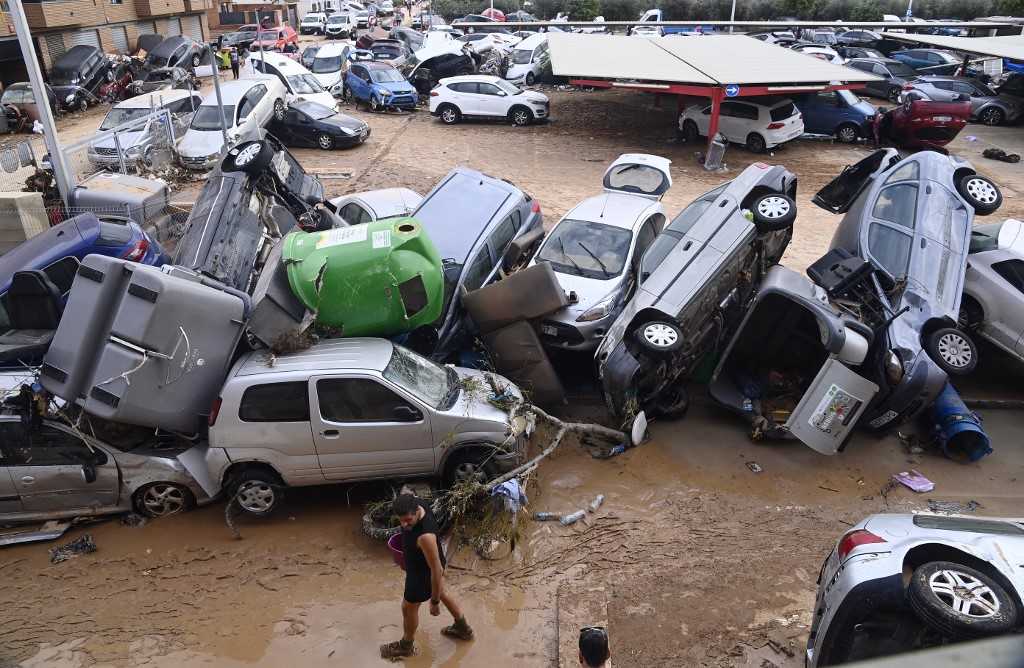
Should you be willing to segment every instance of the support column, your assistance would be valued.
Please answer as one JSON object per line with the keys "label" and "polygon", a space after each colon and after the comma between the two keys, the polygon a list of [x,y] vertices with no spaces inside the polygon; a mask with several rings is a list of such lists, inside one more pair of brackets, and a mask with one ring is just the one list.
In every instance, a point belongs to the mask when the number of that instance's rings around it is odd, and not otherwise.
{"label": "support column", "polygon": [[724,89],[720,87],[715,87],[710,89],[711,93],[711,110],[709,122],[707,150],[706,154],[710,154],[712,142],[718,131],[719,126],[720,110],[721,102],[724,97]]}

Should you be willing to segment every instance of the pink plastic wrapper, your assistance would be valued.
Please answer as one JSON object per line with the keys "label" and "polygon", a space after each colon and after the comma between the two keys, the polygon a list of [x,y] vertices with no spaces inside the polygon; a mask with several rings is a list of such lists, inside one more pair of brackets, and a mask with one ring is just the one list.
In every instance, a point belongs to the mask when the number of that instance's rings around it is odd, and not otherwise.
{"label": "pink plastic wrapper", "polygon": [[909,472],[905,471],[892,475],[893,479],[908,488],[917,493],[924,493],[932,491],[936,485],[919,472],[915,470],[910,470]]}

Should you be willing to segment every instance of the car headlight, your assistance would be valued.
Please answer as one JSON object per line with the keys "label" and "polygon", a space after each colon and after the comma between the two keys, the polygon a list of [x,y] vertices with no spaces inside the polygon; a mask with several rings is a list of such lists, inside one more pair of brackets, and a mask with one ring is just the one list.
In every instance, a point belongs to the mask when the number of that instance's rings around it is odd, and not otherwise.
{"label": "car headlight", "polygon": [[891,385],[897,385],[902,381],[904,374],[904,369],[902,361],[897,353],[890,349],[886,354],[884,362],[884,369],[886,377]]}
{"label": "car headlight", "polygon": [[140,153],[140,148],[137,146],[133,146],[124,151],[126,156],[131,158],[135,158],[139,157]]}
{"label": "car headlight", "polygon": [[72,94],[68,94],[65,99],[65,103],[70,104],[74,102],[75,96],[73,93]]}
{"label": "car headlight", "polygon": [[582,314],[575,320],[578,322],[591,322],[602,319],[610,314],[614,307],[618,294],[612,293],[602,299]]}

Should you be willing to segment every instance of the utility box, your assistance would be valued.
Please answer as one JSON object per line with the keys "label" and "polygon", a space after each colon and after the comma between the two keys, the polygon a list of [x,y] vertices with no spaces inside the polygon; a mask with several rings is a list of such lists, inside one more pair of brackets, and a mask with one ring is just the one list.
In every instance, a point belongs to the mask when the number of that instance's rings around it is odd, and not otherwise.
{"label": "utility box", "polygon": [[100,172],[81,182],[72,193],[69,204],[76,212],[90,211],[99,214],[126,216],[145,228],[152,228],[166,213],[169,202],[169,190],[166,182],[160,179],[149,179],[127,174]]}
{"label": "utility box", "polygon": [[0,254],[6,253],[26,240],[39,234],[49,228],[49,223],[43,203],[42,194],[38,192],[0,192]]}

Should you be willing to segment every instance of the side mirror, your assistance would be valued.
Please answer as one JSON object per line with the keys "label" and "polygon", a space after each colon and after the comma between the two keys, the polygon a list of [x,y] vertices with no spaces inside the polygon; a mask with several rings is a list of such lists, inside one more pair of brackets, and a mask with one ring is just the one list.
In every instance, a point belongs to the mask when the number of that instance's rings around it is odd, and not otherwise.
{"label": "side mirror", "polygon": [[82,475],[86,483],[94,483],[97,479],[97,471],[95,465],[91,463],[84,463],[82,466]]}
{"label": "side mirror", "polygon": [[508,96],[506,95],[508,94],[503,91],[499,90],[498,95],[499,96],[504,97]]}
{"label": "side mirror", "polygon": [[415,409],[405,405],[401,406],[398,406],[393,409],[393,415],[396,421],[401,422],[416,422],[422,420],[422,413]]}

